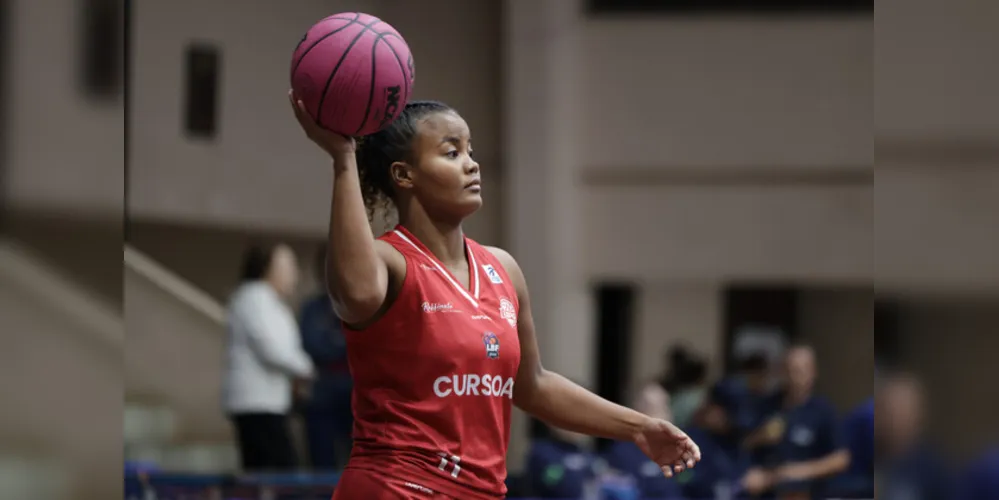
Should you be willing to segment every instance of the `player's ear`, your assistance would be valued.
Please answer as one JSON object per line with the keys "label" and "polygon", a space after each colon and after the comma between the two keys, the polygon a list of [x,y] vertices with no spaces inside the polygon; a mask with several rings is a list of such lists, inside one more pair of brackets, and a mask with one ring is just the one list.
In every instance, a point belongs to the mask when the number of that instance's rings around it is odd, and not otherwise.
{"label": "player's ear", "polygon": [[390,175],[394,184],[398,187],[404,189],[409,189],[413,187],[413,170],[412,166],[405,162],[393,162],[390,167]]}

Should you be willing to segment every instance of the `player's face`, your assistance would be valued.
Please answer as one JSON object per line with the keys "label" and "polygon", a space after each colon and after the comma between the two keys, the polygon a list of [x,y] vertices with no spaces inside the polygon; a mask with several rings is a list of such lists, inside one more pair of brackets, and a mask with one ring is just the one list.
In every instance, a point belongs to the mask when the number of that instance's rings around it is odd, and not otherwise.
{"label": "player's face", "polygon": [[418,134],[414,142],[413,155],[415,166],[412,176],[412,190],[424,208],[435,215],[460,220],[474,213],[482,204],[479,164],[474,160],[470,133],[467,123],[456,112],[442,112],[429,115],[418,122]]}

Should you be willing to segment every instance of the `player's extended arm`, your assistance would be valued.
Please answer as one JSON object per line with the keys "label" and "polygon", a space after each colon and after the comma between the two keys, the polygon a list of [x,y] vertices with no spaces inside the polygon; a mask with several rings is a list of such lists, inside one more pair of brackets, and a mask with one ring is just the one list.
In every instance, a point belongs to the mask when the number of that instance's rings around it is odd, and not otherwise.
{"label": "player's extended arm", "polygon": [[542,365],[535,333],[526,281],[518,264],[507,252],[499,249],[490,249],[502,263],[518,292],[519,310],[518,327],[521,350],[521,361],[514,388],[514,403],[524,411],[545,422],[561,428],[590,435],[626,441],[634,441],[650,423],[653,419],[639,412],[613,403],[593,393],[558,374],[547,370]]}
{"label": "player's extended arm", "polygon": [[297,119],[308,137],[328,153],[333,159],[333,183],[329,225],[329,237],[326,267],[327,286],[338,316],[348,324],[357,324],[368,320],[377,314],[385,302],[388,293],[389,275],[388,267],[375,239],[368,220],[361,190],[355,150],[356,146],[353,140],[319,127],[305,110],[304,105],[289,93],[289,97]]}

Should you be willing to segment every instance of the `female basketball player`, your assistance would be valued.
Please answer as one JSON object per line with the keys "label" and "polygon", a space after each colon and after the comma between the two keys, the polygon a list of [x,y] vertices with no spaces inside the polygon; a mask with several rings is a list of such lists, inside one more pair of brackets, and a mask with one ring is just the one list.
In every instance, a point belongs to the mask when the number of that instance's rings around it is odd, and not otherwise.
{"label": "female basketball player", "polygon": [[[297,119],[308,137],[331,156],[334,173],[327,266],[327,285],[337,313],[345,321],[350,369],[354,379],[354,447],[334,499],[432,498],[495,499],[505,495],[506,458],[512,404],[552,425],[581,433],[634,442],[670,476],[693,465],[701,458],[697,445],[674,425],[612,403],[541,367],[527,287],[518,263],[504,250],[481,246],[463,235],[461,223],[482,205],[479,165],[473,158],[469,128],[459,114],[444,104],[426,101],[409,103],[399,118],[382,131],[356,141],[318,127],[297,98],[288,94]],[[398,211],[400,225],[380,238],[373,237],[366,208],[390,201]]]}

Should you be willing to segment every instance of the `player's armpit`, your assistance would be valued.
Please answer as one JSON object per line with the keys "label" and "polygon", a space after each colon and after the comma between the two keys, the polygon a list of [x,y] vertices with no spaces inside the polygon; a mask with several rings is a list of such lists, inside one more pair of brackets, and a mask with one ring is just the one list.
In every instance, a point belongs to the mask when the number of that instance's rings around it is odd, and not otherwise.
{"label": "player's armpit", "polygon": [[492,253],[503,266],[517,292],[517,298],[519,307],[518,316],[518,335],[521,352],[521,359],[514,387],[514,403],[520,408],[529,412],[538,390],[540,382],[545,371],[542,365],[535,330],[531,308],[529,293],[524,275],[518,263],[507,251],[494,247],[484,247]]}

